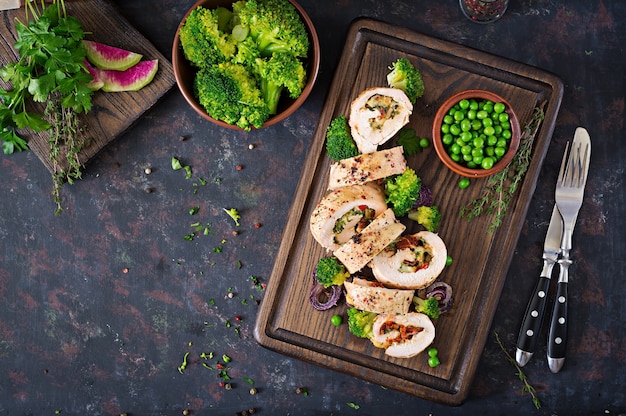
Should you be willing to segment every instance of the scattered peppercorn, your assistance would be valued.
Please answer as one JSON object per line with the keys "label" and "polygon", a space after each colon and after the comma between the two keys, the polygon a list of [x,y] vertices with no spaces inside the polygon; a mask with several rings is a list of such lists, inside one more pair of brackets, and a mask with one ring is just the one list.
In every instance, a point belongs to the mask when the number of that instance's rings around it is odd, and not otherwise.
{"label": "scattered peppercorn", "polygon": [[145,168],[144,173],[148,175],[152,173],[152,169],[148,167],[149,168]]}
{"label": "scattered peppercorn", "polygon": [[149,187],[145,189],[145,192],[148,193],[148,194],[153,192],[153,188]]}
{"label": "scattered peppercorn", "polygon": [[254,149],[255,145],[253,144],[249,144],[248,147],[250,150]]}
{"label": "scattered peppercorn", "polygon": [[237,236],[239,235],[239,231],[237,230],[233,230],[232,233],[233,236]]}
{"label": "scattered peppercorn", "polygon": [[243,165],[237,165],[236,168],[236,170],[240,171],[243,170]]}
{"label": "scattered peppercorn", "polygon": [[127,268],[123,268],[122,271],[125,275],[126,274],[129,272],[129,269]]}
{"label": "scattered peppercorn", "polygon": [[224,387],[226,390],[230,390],[232,389],[232,385],[230,383],[226,383],[224,386]]}
{"label": "scattered peppercorn", "polygon": [[254,228],[258,228],[257,229],[262,227],[262,224],[258,222],[254,224]]}
{"label": "scattered peppercorn", "polygon": [[255,395],[257,393],[257,389],[253,387],[253,389],[252,387],[249,391],[250,395]]}
{"label": "scattered peppercorn", "polygon": [[241,316],[237,315],[236,317],[235,315],[235,321],[237,322],[241,322],[242,320]]}
{"label": "scattered peppercorn", "polygon": [[184,409],[182,412],[183,415],[186,416],[190,414],[190,413],[189,409]]}
{"label": "scattered peppercorn", "polygon": [[184,141],[188,138],[186,136],[182,135],[180,137],[179,135],[179,139],[180,141]]}

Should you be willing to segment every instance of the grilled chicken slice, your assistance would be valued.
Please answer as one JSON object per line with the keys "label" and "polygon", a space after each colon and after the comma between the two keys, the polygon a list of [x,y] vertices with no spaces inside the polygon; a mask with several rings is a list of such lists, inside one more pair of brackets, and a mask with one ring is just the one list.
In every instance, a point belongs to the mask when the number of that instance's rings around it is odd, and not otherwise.
{"label": "grilled chicken slice", "polygon": [[412,312],[407,314],[381,314],[376,317],[373,326],[373,336],[371,340],[377,347],[385,348],[385,353],[390,356],[400,358],[409,358],[418,354],[425,350],[433,341],[435,337],[435,326],[427,315],[419,313]]}
{"label": "grilled chicken slice", "polygon": [[408,122],[413,109],[413,105],[401,89],[377,87],[366,89],[351,103],[349,122],[352,136],[360,152],[364,154],[373,152],[397,133]]}
{"label": "grilled chicken slice", "polygon": [[429,286],[439,275],[445,267],[447,255],[447,250],[443,241],[437,234],[426,231],[422,231],[415,234],[402,236],[395,244],[389,246],[375,257],[369,264],[376,280],[389,287],[408,289],[420,289]]}
{"label": "grilled chicken slice", "polygon": [[313,236],[320,245],[331,251],[335,250],[361,231],[387,209],[384,193],[381,187],[372,183],[362,185],[356,185],[339,188],[325,195],[314,209],[310,219],[310,229]]}
{"label": "grilled chicken slice", "polygon": [[378,180],[390,176],[400,174],[406,169],[407,163],[403,153],[403,146],[397,146],[390,149],[376,151],[341,160],[332,164],[330,168],[330,176],[328,188],[332,190],[345,186],[357,184],[362,184]]}
{"label": "grilled chicken slice", "polygon": [[372,312],[380,314],[384,313],[391,314],[404,314],[408,313],[415,292],[412,290],[403,290],[386,288],[379,283],[370,281],[359,277],[354,277],[351,282],[347,281],[343,284],[346,290],[346,302],[360,310]]}
{"label": "grilled chicken slice", "polygon": [[350,274],[354,274],[364,267],[379,253],[388,245],[401,235],[406,228],[403,224],[397,221],[392,209],[388,208],[365,228],[359,233],[352,236],[351,239],[334,251],[334,255],[345,265]]}

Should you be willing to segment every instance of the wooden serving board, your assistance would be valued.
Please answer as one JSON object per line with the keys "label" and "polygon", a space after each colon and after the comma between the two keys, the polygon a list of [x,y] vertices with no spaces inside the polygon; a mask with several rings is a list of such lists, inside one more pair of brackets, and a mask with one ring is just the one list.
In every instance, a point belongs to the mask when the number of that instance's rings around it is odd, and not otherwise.
{"label": "wooden serving board", "polygon": [[[299,181],[282,240],[255,327],[255,336],[258,342],[269,349],[426,399],[457,406],[466,398],[486,340],[507,272],[551,137],[563,92],[562,82],[555,76],[533,67],[373,20],[364,19],[353,22]],[[331,324],[331,315],[339,313],[345,314],[345,300],[336,308],[322,313],[310,307],[308,297],[316,264],[325,253],[309,233],[309,219],[313,209],[326,191],[330,161],[325,152],[325,131],[331,120],[342,113],[347,116],[351,101],[365,88],[386,85],[387,67],[398,58],[407,56],[421,72],[425,83],[425,94],[416,104],[409,124],[420,136],[431,137],[431,127],[436,110],[447,97],[461,90],[478,88],[490,90],[508,99],[524,126],[531,118],[534,108],[545,102],[545,118],[536,136],[530,166],[502,225],[493,234],[488,232],[490,217],[481,217],[469,222],[458,215],[460,208],[479,195],[487,179],[473,179],[470,187],[462,191],[457,185],[460,177],[448,170],[438,159],[432,146],[407,161],[433,191],[434,201],[442,209],[442,224],[439,231],[454,262],[439,276],[454,288],[454,308],[436,321],[436,337],[433,345],[438,349],[441,365],[430,369],[424,353],[409,359],[391,359],[369,342],[351,335],[346,324],[336,327]],[[420,228],[407,220],[407,232],[417,232]]]}
{"label": "wooden serving board", "polygon": [[[65,2],[68,13],[82,22],[83,31],[88,32],[85,38],[142,54],[144,60],[159,59],[159,70],[150,84],[138,91],[132,92],[107,93],[98,91],[93,96],[93,109],[82,119],[91,140],[89,144],[79,155],[80,163],[84,164],[100,151],[105,146],[121,134],[147,110],[153,106],[175,83],[172,66],[170,62],[110,4],[104,0],[77,0]],[[9,62],[15,61],[19,58],[13,47],[16,40],[15,24],[17,19],[23,22],[27,22],[24,8],[15,10],[5,11],[0,14],[2,21],[0,25],[0,65],[4,66]],[[31,149],[52,173],[53,168],[48,156],[49,150],[47,133],[34,133],[26,130],[22,135],[28,142]]]}

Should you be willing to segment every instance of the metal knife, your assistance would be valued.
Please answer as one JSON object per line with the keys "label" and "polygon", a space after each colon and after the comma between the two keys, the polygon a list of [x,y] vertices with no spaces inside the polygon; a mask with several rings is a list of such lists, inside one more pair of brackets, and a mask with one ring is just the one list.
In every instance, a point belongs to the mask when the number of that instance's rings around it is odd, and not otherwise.
{"label": "metal knife", "polygon": [[583,128],[578,127],[576,130],[573,142],[572,141],[570,160],[573,156],[580,158],[580,162],[573,168],[578,169],[579,178],[576,194],[569,196],[577,201],[578,207],[574,215],[569,218],[563,211],[564,225],[564,230],[561,242],[561,250],[562,258],[558,260],[560,271],[557,286],[557,294],[554,304],[549,333],[547,359],[550,370],[554,373],[559,372],[564,363],[567,339],[568,309],[568,285],[569,267],[572,263],[570,252],[572,245],[572,234],[576,221],[579,207],[582,202],[587,176],[591,151],[591,142],[588,132]]}
{"label": "metal knife", "polygon": [[518,337],[516,353],[516,361],[520,366],[524,366],[531,358],[535,350],[543,320],[553,267],[557,260],[560,251],[560,247],[563,225],[562,218],[555,204],[552,212],[552,216],[549,225],[544,243],[543,262],[543,268],[533,291],[524,316]]}

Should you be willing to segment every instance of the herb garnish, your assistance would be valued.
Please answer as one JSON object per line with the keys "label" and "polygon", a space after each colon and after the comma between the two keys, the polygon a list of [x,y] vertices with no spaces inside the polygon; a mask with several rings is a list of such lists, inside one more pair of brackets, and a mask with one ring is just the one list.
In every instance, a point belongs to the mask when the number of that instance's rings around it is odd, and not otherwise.
{"label": "herb garnish", "polygon": [[510,201],[524,178],[530,162],[535,137],[544,117],[543,104],[535,108],[531,119],[525,127],[521,135],[520,146],[512,161],[500,172],[490,177],[480,197],[473,200],[461,208],[460,215],[470,220],[482,214],[492,215],[492,220],[488,230],[491,234],[500,226],[508,210]]}
{"label": "herb garnish", "polygon": [[541,409],[541,403],[538,397],[536,396],[534,386],[530,385],[526,376],[511,355],[510,355],[501,341],[497,332],[494,332],[496,342],[504,353],[507,359],[517,370],[516,374],[519,378],[524,384],[522,391],[531,395],[533,403],[537,409]]}
{"label": "herb garnish", "polygon": [[[86,50],[82,42],[85,33],[79,20],[67,14],[64,0],[55,0],[47,8],[41,8],[41,3],[30,1],[26,3],[26,12],[33,17],[26,23],[18,20],[16,24],[17,40],[14,47],[19,56],[18,61],[9,63],[0,70],[0,77],[13,87],[8,89],[0,87],[0,136],[3,152],[7,154],[28,149],[28,142],[20,136],[18,130],[29,129],[35,132],[47,132],[49,136],[49,155],[53,168],[53,194],[57,207],[55,214],[62,212],[60,190],[65,181],[71,183],[81,177],[81,166],[77,155],[85,146],[88,141],[77,115],[89,112],[92,106],[93,91],[87,86],[92,79],[85,66]],[[31,111],[33,105],[42,105],[47,102],[44,112]]]}

